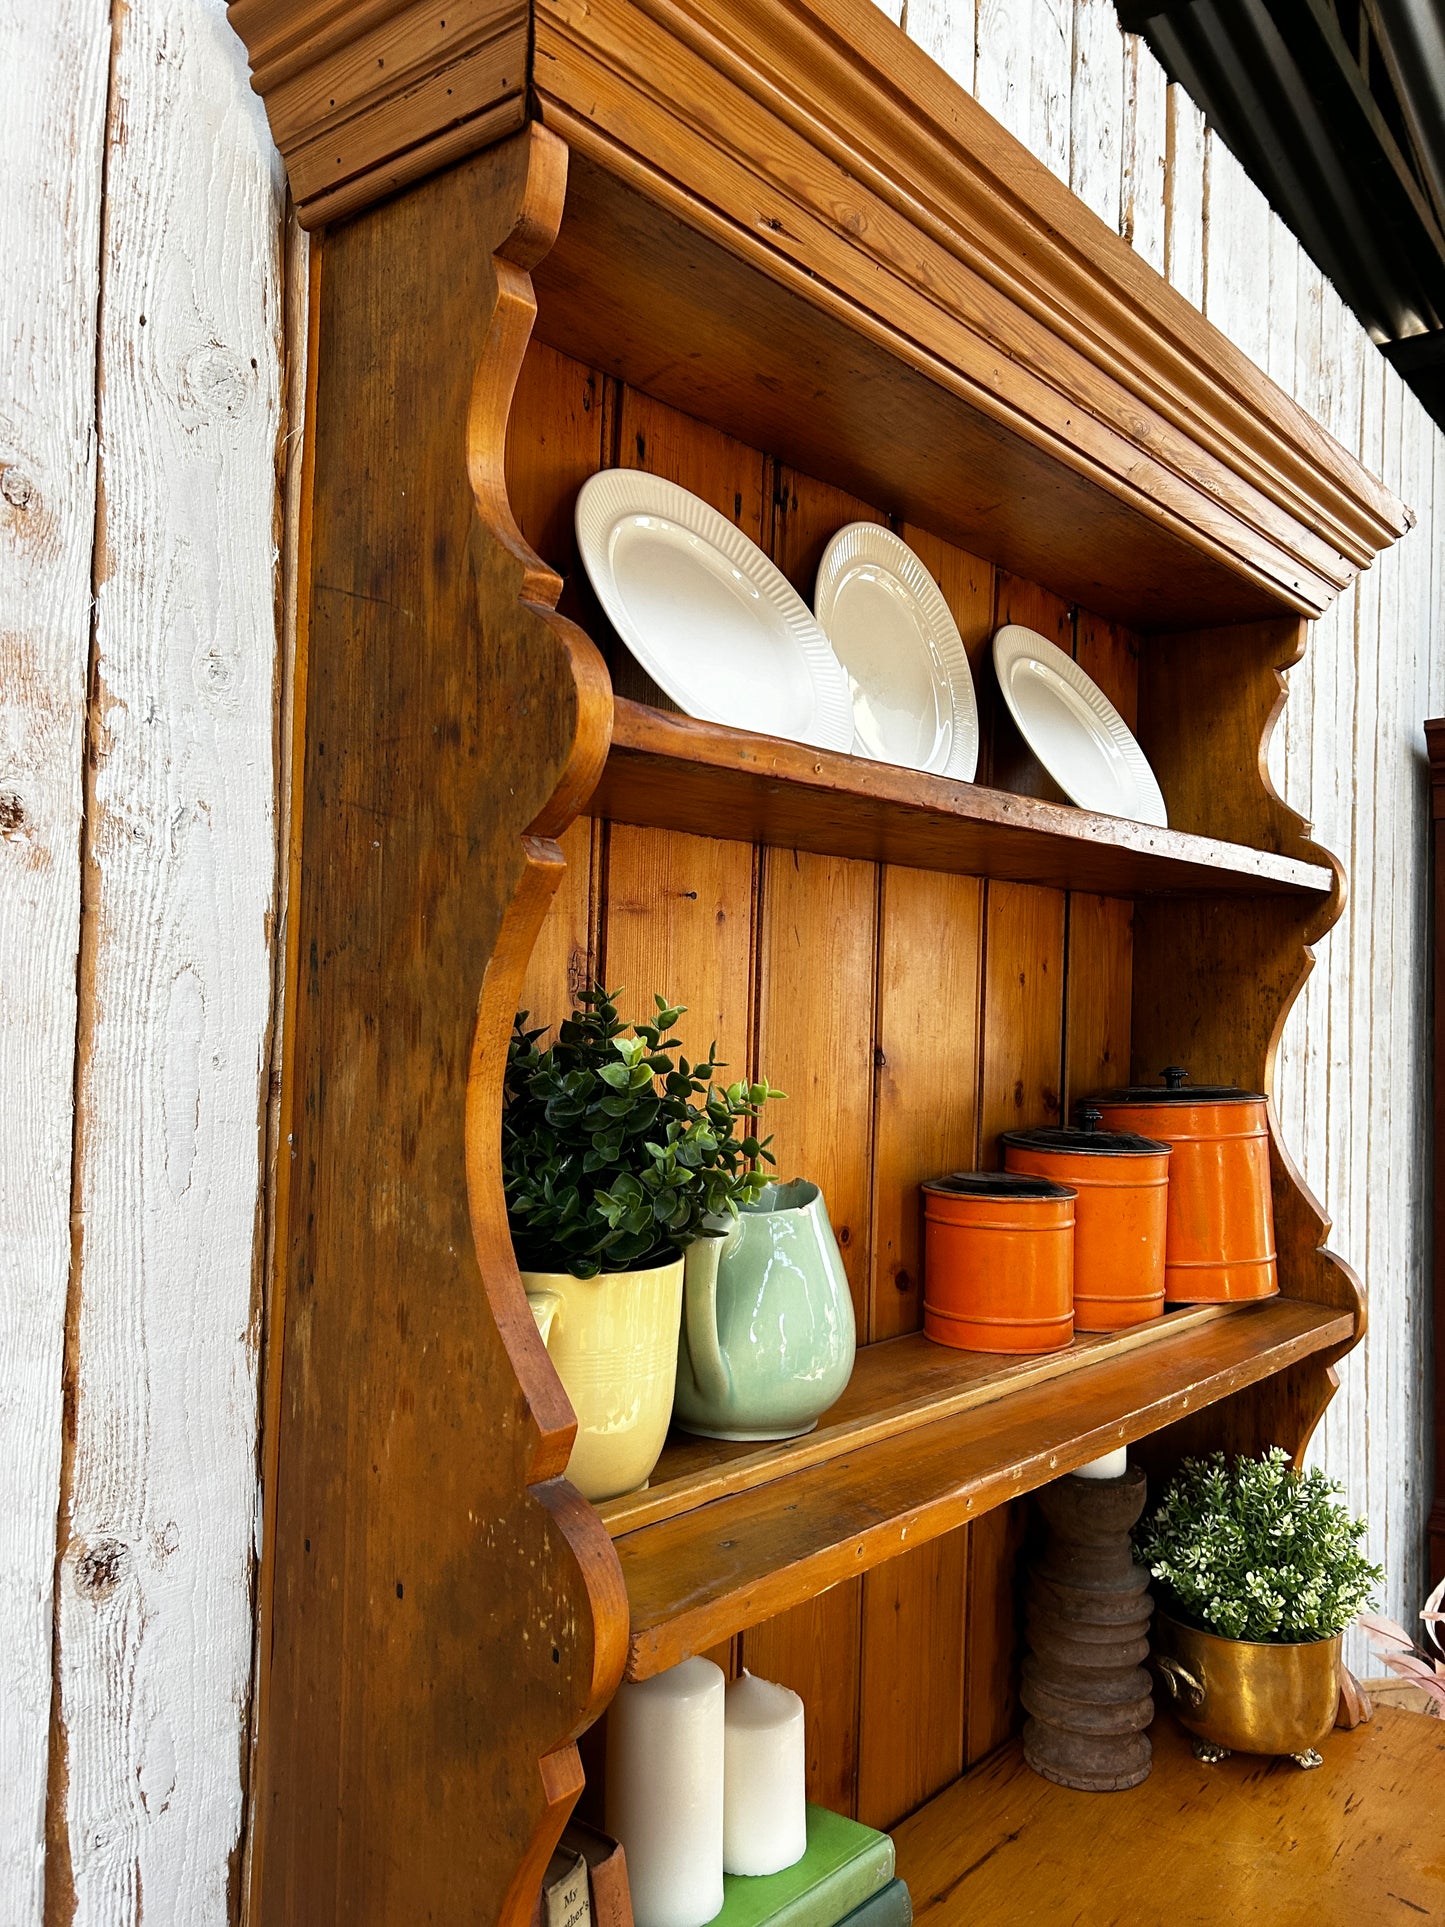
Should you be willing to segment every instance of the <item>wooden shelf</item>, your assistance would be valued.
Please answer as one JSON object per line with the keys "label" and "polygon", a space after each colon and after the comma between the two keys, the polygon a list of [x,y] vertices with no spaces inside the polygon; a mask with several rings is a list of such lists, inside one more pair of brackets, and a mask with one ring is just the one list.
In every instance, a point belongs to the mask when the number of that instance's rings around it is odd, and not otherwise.
{"label": "wooden shelf", "polygon": [[784,1441],[740,1444],[672,1432],[646,1489],[599,1505],[599,1512],[614,1538],[854,1451],[874,1442],[1066,1377],[1102,1361],[1136,1352],[1233,1315],[1227,1306],[1180,1308],[1153,1322],[1122,1333],[1081,1335],[1064,1351],[1014,1357],[957,1350],[932,1343],[919,1331],[861,1347],[848,1387],[811,1434]]}
{"label": "wooden shelf", "polygon": [[[1352,1315],[1298,1300],[1279,1298],[1223,1311],[1182,1313],[1145,1332],[1084,1343],[1065,1354],[1010,1363],[940,1350],[915,1337],[864,1349],[849,1393],[812,1438],[764,1448],[720,1448],[701,1442],[672,1446],[654,1490],[608,1507],[632,1614],[627,1676],[641,1679],[1074,1468],[1322,1350],[1347,1346],[1355,1333]],[[868,1410],[869,1395],[887,1401]]]}
{"label": "wooden shelf", "polygon": [[610,820],[968,875],[980,875],[1114,896],[1166,894],[1287,895],[1325,897],[1335,882],[1328,868],[1281,855],[946,779],[670,714],[618,698],[608,761],[589,808]]}
{"label": "wooden shelf", "polygon": [[1209,1767],[1196,1761],[1177,1721],[1161,1709],[1151,1728],[1155,1762],[1149,1779],[1133,1790],[1101,1796],[1062,1788],[1037,1777],[1024,1763],[1019,1742],[1006,1745],[896,1828],[897,1873],[908,1883],[919,1927],[1011,1927],[1021,1919],[1092,1927],[1232,1918],[1256,1927],[1332,1926],[1445,1917],[1445,1867],[1438,1845],[1438,1815],[1445,1800],[1445,1724],[1419,1714],[1381,1706],[1370,1722],[1350,1732],[1335,1730],[1322,1741],[1323,1769],[1304,1773],[1287,1761],[1236,1755]]}

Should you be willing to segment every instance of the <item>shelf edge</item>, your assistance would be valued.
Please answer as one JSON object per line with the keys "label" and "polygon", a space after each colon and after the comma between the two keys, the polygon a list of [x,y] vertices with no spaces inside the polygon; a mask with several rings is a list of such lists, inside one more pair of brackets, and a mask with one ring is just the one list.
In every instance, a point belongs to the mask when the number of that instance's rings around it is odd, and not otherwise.
{"label": "shelf edge", "polygon": [[[1121,1443],[1129,1444],[1318,1352],[1351,1342],[1355,1323],[1351,1313],[1316,1311],[1316,1322],[1254,1354],[1113,1414],[1098,1409],[1080,1429],[1059,1431],[1057,1414],[1028,1410],[1048,1394],[1048,1386],[1033,1388],[1020,1399],[1016,1417],[1045,1442],[1015,1457],[1005,1454],[970,1473],[965,1469],[968,1450],[979,1445],[965,1436],[966,1413],[910,1434],[919,1453],[928,1449],[926,1434],[934,1431],[933,1447],[960,1465],[956,1483],[807,1552],[795,1564],[739,1578],[678,1608],[632,1625],[625,1677],[645,1680],[749,1627],[935,1538],[1045,1484]],[[629,1588],[633,1570],[641,1564],[645,1530],[616,1542]],[[698,1511],[723,1513],[737,1501],[722,1500]],[[785,1509],[796,1510],[810,1493],[806,1490]],[[817,1478],[818,1469],[799,1475],[798,1483]],[[719,1529],[734,1530],[732,1522],[718,1518]],[[1304,1301],[1272,1300],[1271,1305]]]}
{"label": "shelf edge", "polygon": [[[1181,872],[1171,884],[1162,876],[1156,893],[1196,894],[1224,890],[1324,897],[1335,886],[1328,868],[1278,853],[938,777],[661,711],[618,697],[608,763],[591,806],[594,815],[659,827],[699,828],[680,820],[675,792],[665,807],[640,807],[628,773],[649,768],[675,776],[694,770],[736,787],[804,798],[811,803],[896,813],[901,820],[940,830],[955,824],[960,831],[1036,837],[1063,850],[1100,853]],[[907,862],[907,851],[885,849],[886,825],[877,837],[879,858]],[[842,854],[858,854],[842,836],[812,839]],[[718,834],[711,820],[700,833]],[[1160,838],[1181,847],[1159,849]],[[1082,887],[1066,879],[1060,887]]]}
{"label": "shelf edge", "polygon": [[792,1441],[761,1446],[756,1452],[723,1461],[668,1484],[600,1503],[597,1510],[614,1540],[711,1503],[789,1477],[881,1439],[920,1428],[1086,1370],[1237,1313],[1241,1306],[1183,1306],[1148,1324],[1112,1334],[1084,1335],[1089,1342],[1052,1353],[1012,1359],[1000,1354],[998,1375],[948,1391],[917,1395],[857,1419],[828,1426],[826,1414],[816,1431]]}

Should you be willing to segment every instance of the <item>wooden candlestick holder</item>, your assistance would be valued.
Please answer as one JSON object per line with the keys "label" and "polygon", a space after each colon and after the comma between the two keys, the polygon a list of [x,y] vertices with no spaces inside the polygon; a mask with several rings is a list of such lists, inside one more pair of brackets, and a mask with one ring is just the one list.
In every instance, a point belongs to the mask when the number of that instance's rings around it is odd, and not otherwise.
{"label": "wooden candlestick holder", "polygon": [[1146,1730],[1153,1717],[1151,1681],[1144,1667],[1152,1609],[1147,1570],[1134,1562],[1128,1533],[1143,1511],[1147,1487],[1143,1470],[1132,1466],[1117,1480],[1091,1480],[1069,1475],[1042,1489],[1036,1497],[1048,1530],[1043,1552],[1029,1573],[1027,1616],[1028,1655],[1023,1663],[1021,1698],[1029,1716],[1023,1732],[1026,1762],[1044,1778],[1072,1788],[1094,1791],[1122,1790],[1139,1784],[1150,1773],[1151,1747]]}

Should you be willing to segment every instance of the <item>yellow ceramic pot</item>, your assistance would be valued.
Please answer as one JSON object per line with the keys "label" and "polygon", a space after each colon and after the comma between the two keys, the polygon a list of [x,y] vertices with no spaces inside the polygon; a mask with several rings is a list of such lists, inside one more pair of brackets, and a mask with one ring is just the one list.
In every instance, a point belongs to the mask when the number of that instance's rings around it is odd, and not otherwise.
{"label": "yellow ceramic pot", "polygon": [[1156,1611],[1151,1639],[1155,1668],[1182,1724],[1196,1737],[1196,1754],[1215,1759],[1230,1751],[1294,1757],[1301,1765],[1319,1765],[1317,1746],[1334,1725],[1338,1708],[1341,1635],[1296,1645],[1225,1639],[1184,1625]]}
{"label": "yellow ceramic pot", "polygon": [[638,1489],[646,1483],[665,1442],[673,1405],[682,1305],[684,1266],[682,1257],[652,1269],[579,1279],[568,1273],[521,1273],[539,1331],[577,1416],[578,1430],[566,1474],[586,1498],[596,1502]]}

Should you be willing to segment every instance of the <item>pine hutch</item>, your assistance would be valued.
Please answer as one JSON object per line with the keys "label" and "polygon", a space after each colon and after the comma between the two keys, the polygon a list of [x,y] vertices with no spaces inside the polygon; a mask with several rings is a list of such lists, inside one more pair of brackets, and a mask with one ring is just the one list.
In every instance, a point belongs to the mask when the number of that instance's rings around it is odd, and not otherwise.
{"label": "pine hutch", "polygon": [[[526,1921],[541,1867],[598,1761],[596,1727],[616,1686],[701,1651],[797,1686],[809,1704],[812,1797],[888,1827],[953,1783],[1016,1728],[1014,1572],[1030,1490],[1123,1441],[1153,1470],[1202,1442],[1303,1448],[1365,1319],[1357,1280],[1322,1248],[1328,1222],[1276,1140],[1272,1166],[1282,1295],[1256,1306],[1178,1310],[1153,1327],[1012,1363],[931,1348],[920,1335],[920,1180],[995,1158],[1001,1129],[1059,1119],[1080,1093],[1183,1062],[1195,1077],[1270,1091],[1279,1029],[1344,892],[1342,869],[1269,785],[1264,748],[1313,617],[1408,524],[1408,513],[868,2],[847,0],[231,0],[303,224],[314,232],[300,594],[282,1236],[270,1316],[252,1917],[263,1924]],[[811,1437],[768,1448],[676,1440],[644,1493],[594,1508],[565,1482],[571,1412],[528,1313],[509,1244],[498,1171],[501,1069],[514,1010],[553,1020],[594,971],[644,1006],[663,989],[736,1066],[759,1066],[791,1096],[774,1119],[779,1167],[820,1181],[844,1249],[863,1345],[850,1389]],[[973,658],[985,739],[978,784],[956,783],[692,721],[662,707],[609,634],[575,558],[571,505],[590,472],[639,465],[698,492],[763,545],[806,597],[826,537],[860,516],[899,529],[940,582]],[[1169,803],[1167,831],[1065,807],[991,698],[987,640],[1002,621],[1025,622],[1077,657],[1135,727]]]}

